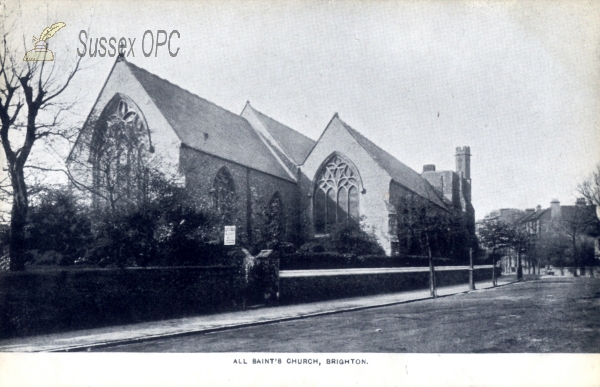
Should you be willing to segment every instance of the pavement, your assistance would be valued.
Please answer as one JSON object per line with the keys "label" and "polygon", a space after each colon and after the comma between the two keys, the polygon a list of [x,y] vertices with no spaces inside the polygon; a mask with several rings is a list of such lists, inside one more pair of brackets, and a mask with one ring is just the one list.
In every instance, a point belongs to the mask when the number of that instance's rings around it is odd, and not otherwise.
{"label": "pavement", "polygon": [[[151,340],[227,330],[258,325],[299,319],[411,302],[430,299],[429,289],[411,291],[300,304],[261,308],[216,314],[107,327],[12,339],[0,341],[0,352],[55,352],[99,350],[104,347],[141,342]],[[438,298],[469,292],[468,283],[459,285],[439,287],[437,291]],[[511,275],[498,277],[498,287],[516,282],[516,276]],[[493,288],[491,281],[477,282],[475,292],[485,291]]]}

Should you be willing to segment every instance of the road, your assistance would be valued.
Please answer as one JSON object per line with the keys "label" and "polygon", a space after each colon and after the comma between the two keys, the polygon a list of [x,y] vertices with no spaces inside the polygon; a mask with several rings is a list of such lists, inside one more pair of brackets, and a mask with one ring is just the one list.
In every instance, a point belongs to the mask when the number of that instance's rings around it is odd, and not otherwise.
{"label": "road", "polygon": [[447,353],[535,353],[558,352],[567,353],[600,352],[600,278],[545,278],[486,290],[429,300],[297,320],[210,333],[150,341],[99,349],[103,352],[329,352]]}

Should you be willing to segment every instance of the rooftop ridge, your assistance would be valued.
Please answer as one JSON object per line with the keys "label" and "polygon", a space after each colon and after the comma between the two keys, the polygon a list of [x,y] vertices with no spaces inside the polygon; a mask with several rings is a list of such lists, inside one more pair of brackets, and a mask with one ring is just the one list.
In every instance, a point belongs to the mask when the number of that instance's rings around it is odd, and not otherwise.
{"label": "rooftop ridge", "polygon": [[[363,140],[365,140],[369,142],[374,146],[391,157],[404,166],[408,168],[417,174],[419,173],[414,170],[407,165],[403,163],[395,157],[385,150],[370,140],[359,131],[355,129],[343,121],[336,112],[334,117],[338,117],[337,118],[346,128],[355,133],[359,135],[362,139]],[[365,149],[372,157],[376,159],[376,155],[372,155],[367,149]]]}
{"label": "rooftop ridge", "polygon": [[288,129],[302,136],[306,139],[314,142],[315,140],[296,130],[290,127],[271,117],[254,108],[251,104],[248,103],[248,105],[252,110],[260,115],[269,119],[275,121],[284,126]]}
{"label": "rooftop ridge", "polygon": [[172,86],[177,88],[182,91],[188,94],[220,109],[235,117],[244,119],[240,115],[236,114],[229,110],[219,105],[192,92],[174,83],[151,72],[128,61],[123,60],[128,66],[132,66],[136,70],[144,72],[148,75],[152,76]]}
{"label": "rooftop ridge", "polygon": [[[374,159],[376,163],[390,175],[390,178],[407,189],[424,198],[436,202],[428,195],[433,194],[435,199],[439,200],[441,204],[435,203],[439,206],[447,210],[445,203],[441,196],[437,192],[426,179],[425,179],[416,171],[400,161],[395,157],[369,139],[360,132],[349,125],[341,119],[337,113],[335,113],[333,119],[339,120],[340,122],[356,139],[370,156]],[[409,170],[414,173],[415,177],[421,179],[425,185],[431,189],[431,192],[426,192],[427,197],[402,183],[403,182],[397,180],[381,163],[378,156],[373,154],[364,146],[363,141],[368,143],[380,151],[385,155]]]}
{"label": "rooftop ridge", "polygon": [[[270,148],[245,118],[189,91],[147,70],[125,61],[133,78],[138,81],[177,135],[182,143],[192,148],[245,166],[295,183],[295,176],[289,172],[278,158],[273,155]],[[206,144],[198,142],[202,130],[208,130],[215,142],[211,145],[214,149],[207,149]],[[240,151],[249,147],[256,153],[251,157],[249,152]],[[239,130],[238,135],[231,137],[230,130]],[[208,125],[205,129],[201,129],[199,122]],[[199,112],[204,115],[198,116]]]}

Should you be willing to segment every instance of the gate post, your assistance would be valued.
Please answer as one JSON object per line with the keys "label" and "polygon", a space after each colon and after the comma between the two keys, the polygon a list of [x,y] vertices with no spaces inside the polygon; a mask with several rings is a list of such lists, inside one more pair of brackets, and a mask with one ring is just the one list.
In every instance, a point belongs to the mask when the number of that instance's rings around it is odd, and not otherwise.
{"label": "gate post", "polygon": [[263,294],[264,299],[267,304],[273,304],[277,305],[279,301],[279,253],[272,250],[263,250],[257,255],[257,259],[261,268],[261,291]]}

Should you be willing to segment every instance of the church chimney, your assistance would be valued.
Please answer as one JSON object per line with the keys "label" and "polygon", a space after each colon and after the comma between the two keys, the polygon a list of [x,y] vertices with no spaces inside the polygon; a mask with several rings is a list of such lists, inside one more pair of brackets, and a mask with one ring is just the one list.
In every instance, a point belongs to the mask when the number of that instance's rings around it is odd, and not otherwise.
{"label": "church chimney", "polygon": [[427,164],[423,166],[423,173],[426,172],[435,172],[436,170],[436,168],[434,164]]}
{"label": "church chimney", "polygon": [[466,146],[462,147],[456,147],[456,171],[459,176],[469,180],[471,179],[470,174],[470,146]]}
{"label": "church chimney", "polygon": [[556,218],[560,217],[561,211],[560,201],[557,199],[553,199],[551,202],[551,218]]}

